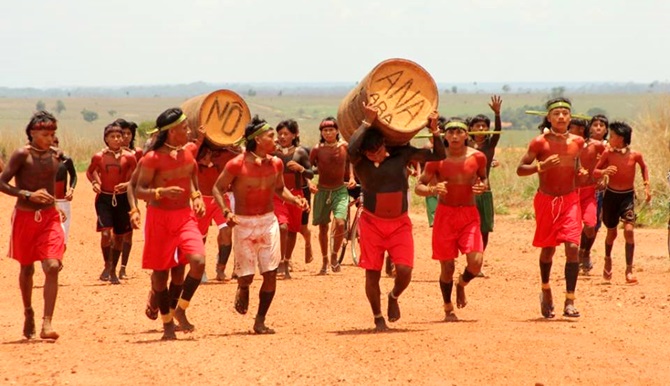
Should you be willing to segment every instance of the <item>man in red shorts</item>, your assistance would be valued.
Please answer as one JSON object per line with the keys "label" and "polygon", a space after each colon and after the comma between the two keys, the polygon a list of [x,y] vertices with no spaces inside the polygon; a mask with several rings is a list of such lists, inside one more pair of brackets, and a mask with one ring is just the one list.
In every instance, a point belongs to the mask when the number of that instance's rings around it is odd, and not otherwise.
{"label": "man in red shorts", "polygon": [[[284,120],[277,125],[277,149],[274,155],[281,159],[284,165],[283,177],[285,186],[294,196],[304,197],[302,186],[305,179],[310,179],[314,176],[311,166],[308,153],[304,148],[299,146],[299,134],[297,121],[292,120]],[[282,258],[279,269],[279,274],[283,274],[285,279],[290,279],[290,262],[297,238],[297,233],[301,231],[303,212],[301,208],[282,201],[279,197],[274,195],[274,209],[279,223],[281,252]]]}
{"label": "man in red shorts", "polygon": [[[156,124],[158,134],[149,151],[143,158],[135,192],[138,198],[148,201],[145,230],[145,245],[143,255],[143,268],[152,270],[152,289],[155,294],[164,328],[163,340],[176,339],[173,317],[178,321],[182,331],[187,332],[193,331],[194,327],[186,318],[186,310],[201,281],[205,265],[204,245],[197,224],[195,214],[201,216],[205,213],[201,194],[197,189],[197,166],[193,152],[184,149],[188,143],[189,128],[182,110],[178,108],[170,108],[157,117]],[[189,261],[190,269],[184,282],[180,297],[173,315],[170,311],[170,296],[167,286],[170,269],[185,261]],[[179,258],[175,258],[175,250],[179,250]]]}
{"label": "man in red shorts", "polygon": [[536,228],[533,245],[541,248],[540,257],[540,269],[542,285],[541,301],[541,313],[546,319],[555,317],[551,289],[549,281],[552,263],[556,248],[562,242],[565,246],[566,261],[565,268],[566,296],[563,315],[567,317],[579,317],[580,313],[574,305],[576,284],[579,271],[578,249],[581,233],[581,217],[578,192],[576,182],[578,176],[586,177],[586,171],[581,168],[579,160],[585,139],[568,133],[568,128],[571,118],[571,102],[565,98],[556,98],[547,102],[547,121],[551,126],[548,132],[535,138],[530,142],[527,152],[522,158],[517,168],[517,176],[527,176],[538,173],[539,187],[534,199]]}
{"label": "man in red shorts", "polygon": [[[265,121],[255,116],[245,129],[244,138],[246,142],[246,151],[227,163],[213,190],[214,196],[233,230],[233,243],[235,247],[235,273],[238,277],[238,287],[235,300],[235,310],[241,314],[247,314],[249,301],[249,288],[253,280],[257,265],[264,279],[259,292],[259,305],[253,329],[256,334],[273,334],[274,330],[265,325],[265,319],[276,290],[276,272],[281,258],[278,221],[274,213],[274,196],[278,195],[284,201],[297,206],[306,211],[309,207],[304,197],[296,197],[284,186],[282,161],[272,155],[275,150],[275,130]],[[233,192],[235,204],[234,213],[225,203],[222,194],[229,190]]]}
{"label": "man in red shorts", "polygon": [[93,190],[97,193],[95,204],[97,216],[97,231],[101,233],[101,247],[105,266],[99,280],[105,281],[109,280],[113,284],[121,284],[115,270],[123,250],[124,238],[128,233],[132,232],[129,215],[130,207],[126,191],[132,174],[137,165],[137,161],[133,153],[123,149],[122,128],[114,123],[105,127],[103,136],[107,147],[94,155],[86,172],[86,176],[93,186]]}
{"label": "man in red shorts", "polygon": [[[488,190],[487,169],[487,155],[479,151],[467,146],[468,126],[462,119],[452,118],[445,125],[445,139],[448,143],[447,159],[437,162],[428,162],[414,190],[419,196],[431,196],[437,193],[439,200],[435,216],[432,237],[433,259],[438,260],[441,266],[440,287],[444,302],[445,320],[455,319],[451,297],[456,260],[460,252],[466,255],[467,265],[457,284],[457,305],[459,309],[466,306],[465,286],[478,275],[482,267],[484,246],[480,225],[480,216],[476,205],[475,196]],[[429,183],[435,179],[437,183],[432,187]]]}
{"label": "man in red shorts", "polygon": [[[28,340],[36,336],[32,298],[34,263],[40,262],[45,275],[44,290],[44,315],[40,338],[55,340],[60,336],[52,329],[51,322],[55,306],[58,289],[58,277],[64,250],[64,233],[61,224],[61,215],[55,206],[55,179],[60,163],[57,152],[51,148],[54,141],[57,128],[57,122],[53,115],[45,111],[40,111],[34,114],[26,128],[29,144],[14,151],[0,178],[0,191],[17,198],[12,220],[9,255],[20,263],[19,283],[24,307],[24,321],[23,334]],[[16,186],[8,184],[13,178]]]}
{"label": "man in red shorts", "polygon": [[396,275],[393,289],[388,294],[388,317],[390,322],[396,322],[400,317],[398,298],[410,283],[414,257],[414,249],[411,222],[408,215],[408,164],[414,161],[423,162],[441,160],[445,158],[445,149],[437,127],[437,111],[428,116],[428,127],[434,137],[434,146],[432,150],[415,148],[409,145],[387,147],[382,133],[375,125],[379,125],[376,107],[364,106],[366,118],[350,138],[348,153],[362,188],[364,209],[359,222],[361,255],[359,266],[366,270],[366,294],[372,309],[376,331],[384,331],[388,329],[381,310],[381,297],[380,281],[385,251],[389,254],[396,268]]}

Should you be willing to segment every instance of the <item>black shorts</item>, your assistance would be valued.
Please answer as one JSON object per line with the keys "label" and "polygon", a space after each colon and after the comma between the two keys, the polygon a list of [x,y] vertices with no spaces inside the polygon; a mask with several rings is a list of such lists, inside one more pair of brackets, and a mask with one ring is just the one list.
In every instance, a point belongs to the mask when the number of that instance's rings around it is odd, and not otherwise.
{"label": "black shorts", "polygon": [[634,191],[616,191],[608,188],[604,193],[602,211],[602,220],[605,227],[609,229],[616,228],[620,220],[621,222],[628,223],[635,223],[636,217],[634,203]]}
{"label": "black shorts", "polygon": [[[97,195],[95,203],[95,207],[97,216],[97,226],[96,230],[99,232],[106,229],[113,229],[113,233],[117,235],[126,234],[132,230],[129,214],[130,208],[126,192],[114,195],[102,193]],[[116,205],[113,205],[113,197],[115,197]]]}
{"label": "black shorts", "polygon": [[[312,204],[311,201],[311,192],[308,187],[303,187],[302,189],[304,197],[310,206],[310,209]],[[308,225],[309,223],[309,215],[310,211],[303,211],[302,213],[301,224],[304,225]]]}

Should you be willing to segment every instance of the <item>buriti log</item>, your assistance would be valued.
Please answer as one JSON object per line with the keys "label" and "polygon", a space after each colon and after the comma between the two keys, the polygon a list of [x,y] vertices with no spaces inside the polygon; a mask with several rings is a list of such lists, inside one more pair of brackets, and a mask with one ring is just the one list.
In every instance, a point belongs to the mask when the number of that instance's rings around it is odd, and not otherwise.
{"label": "buriti log", "polygon": [[250,111],[243,98],[234,92],[229,90],[222,89],[207,94],[203,94],[189,99],[180,106],[187,116],[192,135],[197,135],[197,130],[200,126],[204,127],[207,139],[216,145],[222,146],[231,145],[243,137],[245,128],[251,119]]}
{"label": "buriti log", "polygon": [[399,145],[409,142],[417,132],[426,126],[428,115],[433,111],[437,110],[439,103],[439,93],[435,82],[426,70],[414,62],[403,59],[389,59],[379,64],[352,90],[345,97],[340,104],[338,111],[338,124],[341,135],[347,140],[360,125],[364,117],[363,103],[365,102],[378,108],[379,128],[383,133],[388,145]]}

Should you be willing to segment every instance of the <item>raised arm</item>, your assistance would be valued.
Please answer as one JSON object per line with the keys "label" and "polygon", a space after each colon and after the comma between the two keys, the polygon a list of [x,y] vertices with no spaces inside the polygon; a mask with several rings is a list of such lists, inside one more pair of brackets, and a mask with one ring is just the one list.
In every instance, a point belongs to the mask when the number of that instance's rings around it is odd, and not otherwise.
{"label": "raised arm", "polygon": [[[494,113],[494,131],[498,132],[501,131],[502,124],[501,121],[501,112],[502,98],[497,95],[493,95],[489,104],[489,108],[490,107]],[[490,142],[490,146],[495,149],[500,139],[500,134],[495,134],[491,136]]]}
{"label": "raised arm", "polygon": [[411,161],[425,162],[430,161],[439,161],[446,158],[446,151],[444,143],[441,139],[437,124],[438,112],[435,111],[429,115],[427,127],[433,136],[433,144],[432,149],[416,149],[410,158]]}

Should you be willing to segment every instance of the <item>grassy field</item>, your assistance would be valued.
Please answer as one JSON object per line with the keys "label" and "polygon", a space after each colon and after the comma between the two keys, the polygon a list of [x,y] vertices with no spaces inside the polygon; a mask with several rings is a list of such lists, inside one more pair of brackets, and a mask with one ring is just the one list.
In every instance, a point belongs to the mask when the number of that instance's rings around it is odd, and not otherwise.
{"label": "grassy field", "polygon": [[[667,221],[667,204],[668,194],[664,176],[669,167],[670,153],[668,149],[670,116],[668,96],[656,94],[578,94],[570,95],[576,112],[585,112],[594,107],[598,107],[607,111],[611,120],[620,119],[632,122],[635,130],[633,147],[643,152],[648,159],[652,176],[652,188],[656,198],[653,205],[640,207],[640,224],[659,225]],[[108,123],[119,117],[138,122],[153,122],[156,116],[168,107],[178,106],[188,98],[60,98],[67,108],[59,116],[59,135],[63,149],[75,159],[78,169],[85,168],[92,154],[104,146],[102,139],[102,129]],[[536,178],[518,178],[515,173],[516,166],[529,140],[538,133],[534,130],[505,130],[501,138],[498,155],[501,166],[492,172],[491,180],[496,196],[496,210],[500,213],[518,213],[522,217],[532,217],[532,209],[528,203],[536,188]],[[273,124],[288,118],[293,118],[301,125],[301,143],[312,145],[319,141],[318,123],[327,116],[336,116],[338,106],[343,95],[321,96],[276,96],[258,95],[245,98],[253,114],[258,114]],[[11,151],[25,142],[25,126],[36,107],[39,98],[14,99],[0,97],[0,155],[6,160]],[[480,113],[491,115],[488,105],[490,94],[440,94],[440,110],[441,115],[465,117]],[[503,94],[503,122],[506,109],[513,109],[527,105],[542,105],[548,97],[543,93],[531,94]],[[90,123],[83,120],[81,112],[84,108],[99,113],[99,119]],[[53,110],[58,98],[42,99],[48,110]],[[415,145],[420,145],[426,140],[417,140]],[[414,201],[418,206],[421,201],[417,196]]]}

